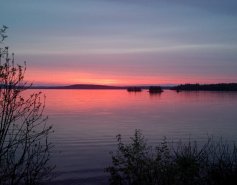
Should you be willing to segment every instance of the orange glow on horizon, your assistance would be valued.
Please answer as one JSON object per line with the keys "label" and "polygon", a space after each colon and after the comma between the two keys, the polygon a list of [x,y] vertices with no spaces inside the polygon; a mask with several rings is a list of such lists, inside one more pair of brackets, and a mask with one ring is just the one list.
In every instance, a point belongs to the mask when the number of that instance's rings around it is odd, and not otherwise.
{"label": "orange glow on horizon", "polygon": [[116,85],[120,86],[125,85],[135,85],[164,84],[173,84],[196,83],[225,83],[232,82],[227,79],[223,79],[211,77],[207,79],[206,77],[181,75],[172,75],[166,74],[168,75],[150,76],[140,76],[136,75],[136,76],[126,74],[124,75],[111,75],[96,73],[89,73],[78,71],[45,71],[34,69],[35,70],[30,69],[26,74],[25,80],[32,83],[36,85],[40,85],[44,84],[51,85],[60,85],[83,84],[89,84],[112,85]]}

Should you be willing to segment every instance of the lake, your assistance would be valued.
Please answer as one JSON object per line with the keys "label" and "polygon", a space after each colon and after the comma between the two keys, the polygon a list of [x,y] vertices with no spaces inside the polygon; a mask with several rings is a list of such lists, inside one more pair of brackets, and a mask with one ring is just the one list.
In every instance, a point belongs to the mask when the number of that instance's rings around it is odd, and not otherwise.
{"label": "lake", "polygon": [[65,184],[69,185],[80,184],[85,185],[102,184],[106,184],[107,180],[107,175],[103,170],[111,163],[111,158],[109,152],[116,150],[116,135],[121,133],[125,141],[134,134],[135,129],[140,129],[150,144],[154,145],[158,142],[165,136],[171,141],[195,139],[200,142],[206,140],[208,136],[221,137],[229,141],[237,141],[237,93],[231,92],[183,92],[177,93],[174,91],[166,90],[161,94],[151,95],[145,90],[140,93],[130,93],[125,90],[41,90],[46,96],[46,104],[45,115],[49,116],[48,123],[53,125],[55,133],[52,134],[51,140],[55,146],[53,154],[52,162],[56,164],[54,184]]}

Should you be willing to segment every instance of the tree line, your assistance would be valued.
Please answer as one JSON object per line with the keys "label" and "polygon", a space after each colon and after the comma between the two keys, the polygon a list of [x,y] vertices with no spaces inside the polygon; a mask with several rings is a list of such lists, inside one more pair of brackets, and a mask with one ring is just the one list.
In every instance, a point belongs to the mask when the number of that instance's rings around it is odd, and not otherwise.
{"label": "tree line", "polygon": [[220,83],[218,84],[182,84],[171,88],[172,90],[181,91],[237,91],[237,83]]}

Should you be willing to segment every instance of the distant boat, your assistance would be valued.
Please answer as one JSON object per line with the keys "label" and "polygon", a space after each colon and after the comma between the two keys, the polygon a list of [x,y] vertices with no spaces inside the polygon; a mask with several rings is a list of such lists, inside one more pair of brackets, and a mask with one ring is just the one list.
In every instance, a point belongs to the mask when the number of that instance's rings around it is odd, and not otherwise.
{"label": "distant boat", "polygon": [[139,87],[128,87],[127,90],[129,92],[141,92],[143,90]]}
{"label": "distant boat", "polygon": [[149,93],[153,94],[154,93],[162,93],[163,91],[161,87],[159,86],[152,86],[150,87],[149,88]]}

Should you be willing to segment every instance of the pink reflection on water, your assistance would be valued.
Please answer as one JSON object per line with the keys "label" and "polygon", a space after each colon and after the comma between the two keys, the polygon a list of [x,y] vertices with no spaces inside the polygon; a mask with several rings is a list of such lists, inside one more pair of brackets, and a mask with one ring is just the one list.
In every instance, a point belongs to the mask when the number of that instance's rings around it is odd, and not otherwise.
{"label": "pink reflection on water", "polygon": [[177,93],[177,91],[167,90],[160,94],[150,95],[146,89],[141,92],[136,93],[130,92],[130,93],[125,90],[27,90],[25,93],[26,96],[34,92],[43,92],[46,96],[46,112],[50,113],[57,112],[61,112],[68,113],[78,111],[88,111],[106,109],[126,108],[128,110],[136,108],[141,107],[149,109],[154,108],[167,108],[170,104],[183,105],[192,103],[192,102],[196,104],[203,103],[203,101],[212,103],[215,102],[219,104],[225,102],[225,103],[229,102],[237,101],[237,93],[233,92],[203,92],[199,91],[195,92],[181,92]]}

